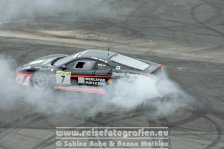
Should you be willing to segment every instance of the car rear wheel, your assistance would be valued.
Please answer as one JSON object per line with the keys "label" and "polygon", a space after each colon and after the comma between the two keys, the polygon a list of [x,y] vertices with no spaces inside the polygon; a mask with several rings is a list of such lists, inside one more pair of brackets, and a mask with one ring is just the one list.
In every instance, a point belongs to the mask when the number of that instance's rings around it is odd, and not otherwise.
{"label": "car rear wheel", "polygon": [[35,72],[32,78],[32,84],[34,88],[42,90],[48,88],[49,88],[49,77],[46,73],[42,72]]}

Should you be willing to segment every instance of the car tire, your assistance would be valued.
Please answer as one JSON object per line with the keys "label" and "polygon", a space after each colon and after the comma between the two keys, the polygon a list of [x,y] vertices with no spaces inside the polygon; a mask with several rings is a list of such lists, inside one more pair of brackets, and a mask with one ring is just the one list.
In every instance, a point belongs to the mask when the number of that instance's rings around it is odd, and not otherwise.
{"label": "car tire", "polygon": [[50,80],[48,74],[43,72],[36,72],[33,74],[32,81],[32,86],[36,89],[43,90],[49,88],[50,88]]}

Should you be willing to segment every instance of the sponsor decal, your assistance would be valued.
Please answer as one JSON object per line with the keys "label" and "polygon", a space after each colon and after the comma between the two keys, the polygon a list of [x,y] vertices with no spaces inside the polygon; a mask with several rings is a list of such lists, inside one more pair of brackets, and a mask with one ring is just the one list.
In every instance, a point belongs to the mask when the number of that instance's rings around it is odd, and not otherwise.
{"label": "sponsor decal", "polygon": [[78,83],[82,84],[93,85],[105,85],[106,84],[106,80],[103,78],[78,78]]}
{"label": "sponsor decal", "polygon": [[99,78],[84,78],[85,80],[85,84],[90,85],[105,85],[105,81],[106,83],[105,79]]}
{"label": "sponsor decal", "polygon": [[121,73],[113,72],[112,75],[114,77],[136,77],[140,75],[138,74],[124,73]]}

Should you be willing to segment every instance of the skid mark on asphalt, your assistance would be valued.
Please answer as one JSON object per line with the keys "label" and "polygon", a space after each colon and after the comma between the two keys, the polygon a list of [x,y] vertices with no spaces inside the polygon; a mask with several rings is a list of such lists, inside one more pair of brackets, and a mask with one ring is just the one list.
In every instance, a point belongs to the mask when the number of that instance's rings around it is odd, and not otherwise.
{"label": "skid mark on asphalt", "polygon": [[22,117],[11,122],[1,126],[1,128],[7,128],[0,131],[0,140],[6,137],[11,134],[16,133],[20,130],[20,129],[29,127],[31,125],[44,119],[46,118],[42,115],[35,113],[31,113],[33,114],[29,114]]}

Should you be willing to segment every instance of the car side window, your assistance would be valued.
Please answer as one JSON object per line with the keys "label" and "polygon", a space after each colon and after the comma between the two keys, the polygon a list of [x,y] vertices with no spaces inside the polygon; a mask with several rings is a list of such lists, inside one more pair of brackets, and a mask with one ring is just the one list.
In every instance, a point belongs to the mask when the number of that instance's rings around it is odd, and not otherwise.
{"label": "car side window", "polygon": [[67,63],[67,68],[70,69],[78,69],[89,70],[93,69],[95,62],[96,61],[86,60],[79,60],[77,61],[72,62],[68,64]]}
{"label": "car side window", "polygon": [[98,62],[95,67],[96,70],[100,70],[109,69],[110,68],[107,64],[99,62]]}

